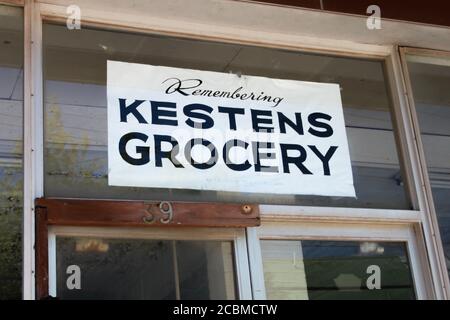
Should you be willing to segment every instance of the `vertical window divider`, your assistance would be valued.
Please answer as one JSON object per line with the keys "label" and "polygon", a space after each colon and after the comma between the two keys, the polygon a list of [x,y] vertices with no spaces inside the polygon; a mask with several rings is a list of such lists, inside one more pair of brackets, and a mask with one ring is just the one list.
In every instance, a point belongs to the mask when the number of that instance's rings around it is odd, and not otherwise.
{"label": "vertical window divider", "polygon": [[428,260],[431,271],[432,281],[435,293],[437,299],[448,299],[450,295],[449,286],[449,280],[446,271],[443,250],[441,243],[439,230],[437,226],[437,220],[433,204],[422,144],[416,111],[412,94],[412,88],[405,58],[405,48],[396,46],[392,56],[392,62],[397,70],[398,74],[398,88],[404,92],[401,96],[403,111],[408,118],[403,122],[407,124],[409,130],[408,135],[411,142],[408,144],[411,150],[411,154],[410,158],[415,168],[416,189],[420,207],[422,228],[427,249]]}
{"label": "vertical window divider", "polygon": [[171,242],[172,244],[172,252],[174,272],[174,276],[175,282],[174,284],[175,286],[176,300],[181,300],[181,293],[180,282],[178,266],[178,261],[176,244],[176,240],[172,240]]}
{"label": "vertical window divider", "polygon": [[34,199],[43,195],[43,118],[42,83],[43,79],[42,74],[42,23],[40,11],[40,4],[33,0],[25,0],[24,5],[24,167],[24,205],[23,228],[23,298],[26,300],[35,300],[35,222],[34,218],[35,214]]}
{"label": "vertical window divider", "polygon": [[426,280],[426,285],[427,297],[433,298],[444,299],[445,293],[439,288],[443,280],[441,267],[435,262],[439,259],[435,249],[435,244],[430,243],[432,235],[425,217],[429,209],[424,191],[420,157],[417,148],[417,142],[412,119],[411,111],[408,106],[408,94],[409,90],[406,88],[404,75],[399,51],[399,47],[396,45],[392,47],[392,52],[386,60],[386,67],[390,84],[391,98],[394,105],[395,120],[398,131],[400,147],[407,176],[408,189],[414,209],[418,210],[420,223],[414,223],[413,226],[416,236],[417,245],[415,247],[419,252],[421,266],[417,267],[423,271],[423,276]]}
{"label": "vertical window divider", "polygon": [[266,300],[266,292],[264,279],[263,264],[260,242],[257,232],[257,228],[252,228],[250,227],[246,229],[246,234],[248,251],[248,255],[251,280],[253,294],[253,298],[257,300]]}
{"label": "vertical window divider", "polygon": [[33,191],[33,176],[32,171],[33,163],[32,158],[33,132],[32,127],[33,118],[32,101],[33,97],[32,86],[32,26],[33,6],[32,1],[27,0],[24,7],[24,107],[23,111],[24,119],[23,131],[24,141],[23,165],[24,177],[23,232],[22,240],[23,242],[23,299],[34,299],[34,259],[33,240],[34,229],[33,204],[31,200]]}

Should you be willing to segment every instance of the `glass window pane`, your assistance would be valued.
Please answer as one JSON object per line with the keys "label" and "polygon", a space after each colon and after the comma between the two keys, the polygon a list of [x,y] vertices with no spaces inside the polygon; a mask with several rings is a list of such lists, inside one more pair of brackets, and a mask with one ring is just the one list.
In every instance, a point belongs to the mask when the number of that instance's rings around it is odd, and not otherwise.
{"label": "glass window pane", "polygon": [[230,242],[208,241],[176,241],[176,249],[178,264],[178,271],[180,279],[180,295],[181,299],[191,300],[196,299],[231,299],[235,298],[234,276],[232,246]]}
{"label": "glass window pane", "polygon": [[[45,98],[45,192],[46,196],[169,200],[250,202],[307,205],[406,209],[410,208],[402,181],[391,116],[391,105],[386,86],[383,63],[379,61],[321,55],[231,44],[88,29],[72,31],[63,26],[45,24],[43,32],[44,42]],[[238,72],[251,75],[308,81],[340,83],[357,198],[317,197],[186,190],[112,187],[107,185],[107,170],[106,63],[107,59],[139,63],[224,72]]]}
{"label": "glass window pane", "polygon": [[262,240],[261,243],[266,293],[268,299],[297,299],[307,300],[330,299],[415,299],[415,294],[405,244],[401,243],[374,242],[332,241],[303,240],[299,241],[271,240]]}
{"label": "glass window pane", "polygon": [[413,91],[413,95],[417,113],[429,176],[442,240],[449,274],[450,274],[450,124],[450,57],[435,57],[407,56],[408,65]]}
{"label": "glass window pane", "polygon": [[22,162],[23,152],[23,13],[21,8],[0,5],[0,299],[21,299],[22,295],[22,227],[23,205],[23,166]]}
{"label": "glass window pane", "polygon": [[232,246],[231,242],[209,241],[187,241],[112,239],[80,237],[56,237],[56,275],[57,297],[61,299],[153,299],[157,300],[180,299],[235,299],[234,272],[232,254]]}

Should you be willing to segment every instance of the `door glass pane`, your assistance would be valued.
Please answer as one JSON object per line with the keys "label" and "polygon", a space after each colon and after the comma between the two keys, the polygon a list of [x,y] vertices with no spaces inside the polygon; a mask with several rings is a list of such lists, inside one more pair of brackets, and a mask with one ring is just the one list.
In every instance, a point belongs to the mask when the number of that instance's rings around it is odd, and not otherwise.
{"label": "door glass pane", "polygon": [[156,299],[160,300],[171,299],[236,299],[235,293],[232,243],[221,241],[184,241],[125,239],[113,239],[78,237],[56,237],[56,277],[57,297],[61,299]]}
{"label": "door glass pane", "polygon": [[444,57],[434,57],[412,56],[407,55],[407,59],[413,93],[425,155],[435,206],[449,274],[450,274],[450,56]]}
{"label": "door glass pane", "polygon": [[330,299],[415,299],[415,294],[405,243],[373,242],[331,241],[304,240],[300,241],[268,240],[261,240],[266,294],[268,299],[298,299],[307,300]]}
{"label": "door glass pane", "polygon": [[[386,86],[383,62],[375,60],[366,60],[223,43],[90,29],[69,30],[64,26],[45,24],[43,28],[44,51],[45,153],[45,196],[61,197],[162,200],[272,203],[301,205],[409,209],[410,204],[405,194],[391,116],[391,103]],[[165,189],[113,187],[107,185],[107,156],[106,63],[107,59],[147,64],[223,72],[234,72],[242,74],[287,79],[332,83],[340,84],[357,198],[350,198],[259,194],[248,194],[236,192],[225,192]]]}
{"label": "door glass pane", "polygon": [[7,299],[21,299],[22,295],[22,228],[23,206],[23,74],[23,13],[22,8],[0,5],[0,300]]}

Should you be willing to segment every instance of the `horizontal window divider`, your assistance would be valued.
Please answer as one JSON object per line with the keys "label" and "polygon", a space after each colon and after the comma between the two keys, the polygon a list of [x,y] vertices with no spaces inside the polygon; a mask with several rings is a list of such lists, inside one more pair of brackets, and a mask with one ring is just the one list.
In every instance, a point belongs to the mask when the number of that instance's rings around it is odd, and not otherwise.
{"label": "horizontal window divider", "polygon": [[25,0],[1,0],[0,3],[1,4],[16,6],[24,6]]}
{"label": "horizontal window divider", "polygon": [[256,229],[257,234],[259,239],[299,240],[313,240],[317,239],[328,240],[340,240],[347,241],[351,240],[360,241],[367,241],[371,240],[378,241],[407,241],[413,239],[412,226],[407,224],[392,224],[387,223],[381,224],[353,224],[332,222],[326,223],[321,223],[318,221],[313,221],[298,223],[288,221],[269,222]]}
{"label": "horizontal window divider", "polygon": [[404,224],[419,223],[421,220],[421,212],[414,210],[377,209],[363,208],[318,207],[290,206],[280,205],[259,205],[262,223],[266,221],[313,220],[320,221],[339,221],[377,223],[400,223]]}
{"label": "horizontal window divider", "polygon": [[[247,29],[243,34],[241,26],[227,26],[215,24],[213,28],[209,22],[195,23],[178,19],[170,19],[153,16],[149,19],[148,12],[144,14],[138,12],[130,13],[121,12],[118,14],[111,11],[105,11],[104,7],[100,9],[94,6],[83,10],[82,26],[88,26],[106,28],[112,28],[119,30],[142,33],[148,33],[205,40],[245,44],[283,49],[328,53],[332,52],[334,55],[351,56],[362,56],[377,59],[382,59],[390,55],[391,45],[366,44],[332,39],[326,42],[321,39],[299,34],[287,34],[283,32],[277,32],[266,30],[253,30]],[[40,10],[43,20],[61,23],[65,23],[67,18],[66,6],[46,3],[40,3]],[[250,12],[254,14],[254,8]]]}
{"label": "horizontal window divider", "polygon": [[45,210],[46,214],[45,224],[52,225],[95,226],[153,227],[241,227],[258,226],[260,222],[258,205],[249,204],[203,203],[168,201],[117,201],[38,198],[35,203],[37,215],[40,211]]}
{"label": "horizontal window divider", "polygon": [[48,230],[50,234],[55,236],[74,237],[88,237],[103,238],[126,239],[174,240],[178,241],[197,240],[216,240],[220,241],[229,240],[233,240],[243,236],[243,229],[239,228],[216,228],[212,229],[192,227],[178,228],[156,228],[134,227],[90,227],[68,226],[49,226]]}

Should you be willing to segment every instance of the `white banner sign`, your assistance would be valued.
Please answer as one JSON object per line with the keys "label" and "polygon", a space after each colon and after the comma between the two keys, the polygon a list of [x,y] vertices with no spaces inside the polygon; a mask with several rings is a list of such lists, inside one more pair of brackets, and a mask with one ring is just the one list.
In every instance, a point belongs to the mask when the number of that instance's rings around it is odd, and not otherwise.
{"label": "white banner sign", "polygon": [[115,186],[127,186],[161,188],[174,188],[259,193],[338,196],[355,196],[352,173],[339,88],[338,84],[330,84],[285,80],[251,76],[238,76],[233,74],[108,61],[107,70],[109,184]]}

